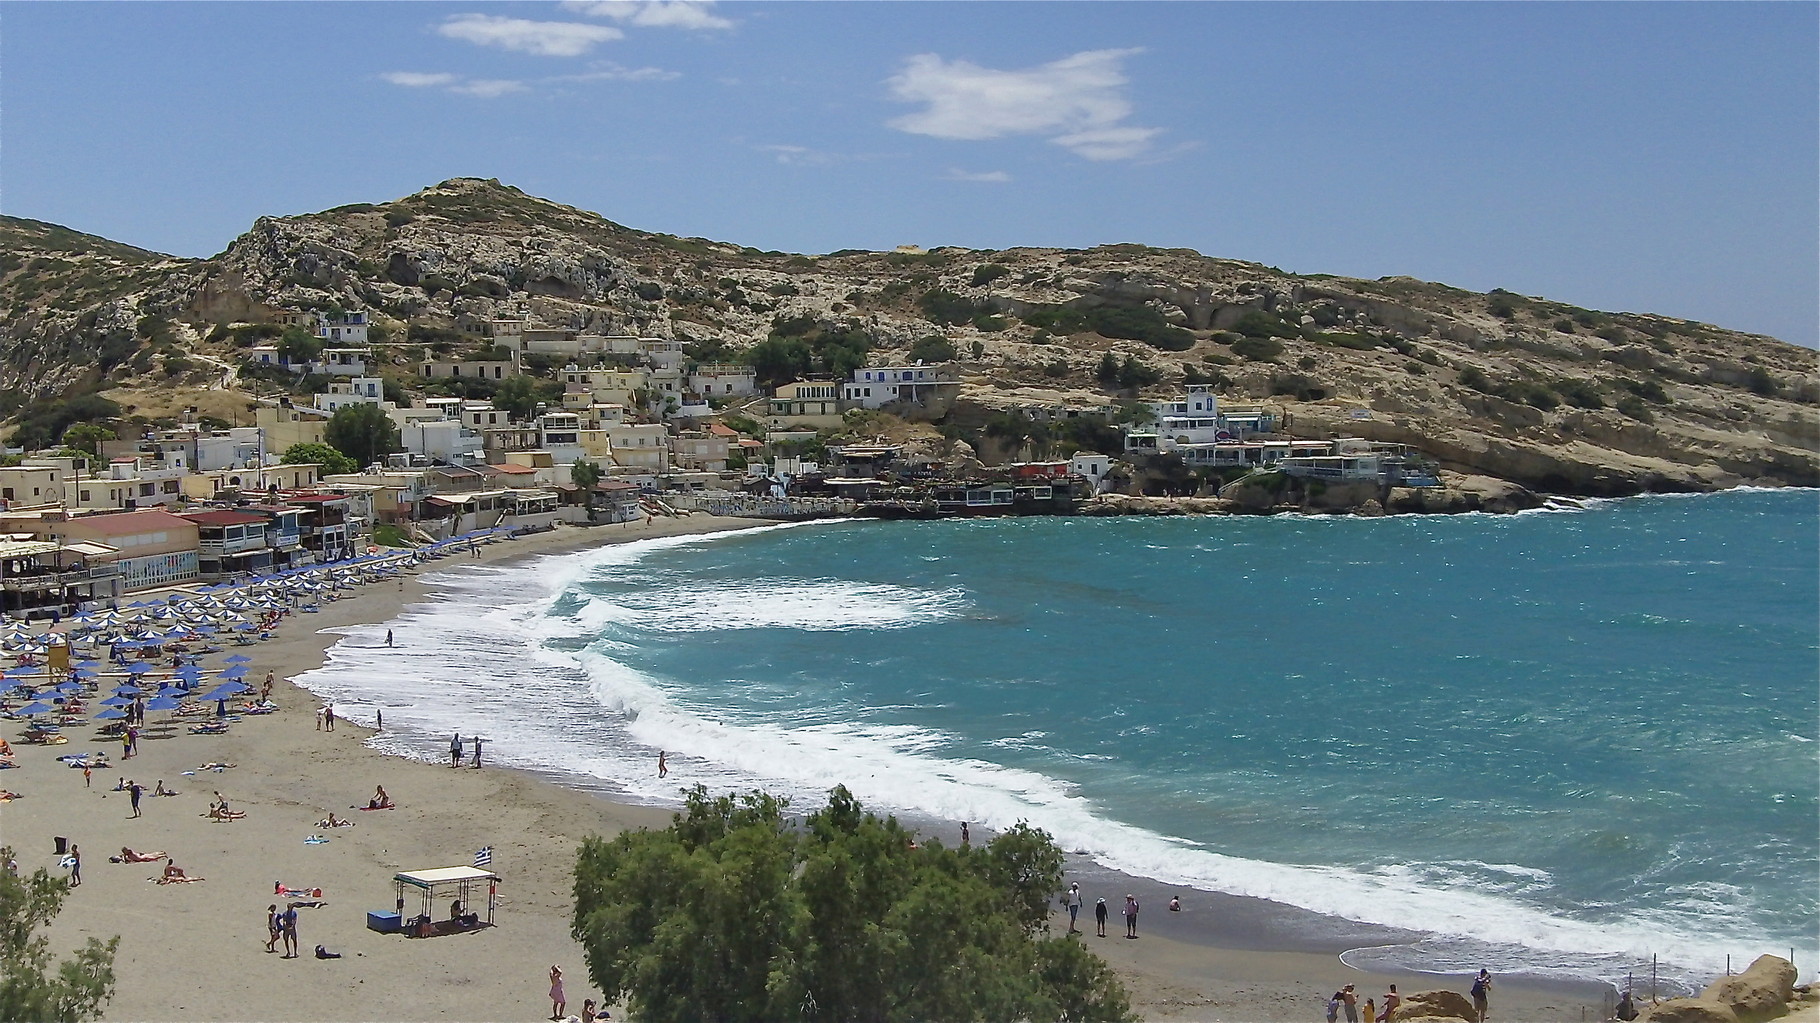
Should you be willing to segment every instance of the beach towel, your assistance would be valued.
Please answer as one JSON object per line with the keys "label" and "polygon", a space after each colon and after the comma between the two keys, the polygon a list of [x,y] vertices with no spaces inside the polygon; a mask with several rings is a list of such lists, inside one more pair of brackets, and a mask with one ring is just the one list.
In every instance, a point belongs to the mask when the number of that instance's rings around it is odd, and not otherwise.
{"label": "beach towel", "polygon": [[352,808],[364,811],[389,810],[396,808],[396,804],[387,804],[389,805],[375,807],[373,806],[357,806]]}
{"label": "beach towel", "polygon": [[311,835],[302,840],[305,845],[314,845],[327,844],[329,839],[319,835]]}

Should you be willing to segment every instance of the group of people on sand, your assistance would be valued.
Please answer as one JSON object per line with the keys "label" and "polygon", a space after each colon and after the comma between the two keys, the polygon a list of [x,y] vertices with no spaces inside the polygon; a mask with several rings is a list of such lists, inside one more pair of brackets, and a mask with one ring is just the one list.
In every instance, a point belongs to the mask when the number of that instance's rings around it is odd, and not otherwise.
{"label": "group of people on sand", "polygon": [[566,1015],[567,1004],[561,968],[557,965],[552,965],[549,972],[550,986],[549,997],[552,1002],[552,1014],[549,1018],[553,1021],[578,1020],[582,1023],[594,1023],[598,1020],[611,1020],[610,1012],[603,1008],[598,1008],[595,999],[584,999],[579,1016],[571,1017]]}
{"label": "group of people on sand", "polygon": [[204,881],[202,877],[191,876],[182,868],[176,865],[172,856],[164,850],[142,852],[123,846],[118,856],[109,857],[109,861],[115,863],[140,863],[165,861],[165,866],[156,882],[161,884],[186,883]]}
{"label": "group of people on sand", "polygon": [[[1396,984],[1390,984],[1380,1007],[1375,999],[1367,998],[1361,1008],[1354,984],[1348,984],[1333,994],[1328,1003],[1326,1020],[1330,1023],[1337,1023],[1342,1013],[1348,1023],[1390,1023],[1401,1005],[1402,999]],[[1485,1023],[1488,1017],[1489,992],[1492,984],[1488,971],[1482,968],[1473,982],[1470,991],[1477,1023]]]}
{"label": "group of people on sand", "polygon": [[[1062,904],[1070,916],[1068,934],[1079,933],[1077,923],[1084,902],[1079,883],[1074,881],[1062,898]],[[1141,906],[1134,894],[1127,894],[1124,899],[1122,914],[1125,922],[1127,939],[1138,938],[1137,924]],[[1110,911],[1106,898],[1097,898],[1094,910],[1097,937],[1103,938],[1107,936],[1106,930]],[[1180,898],[1172,895],[1167,906],[1169,912],[1182,912]]]}

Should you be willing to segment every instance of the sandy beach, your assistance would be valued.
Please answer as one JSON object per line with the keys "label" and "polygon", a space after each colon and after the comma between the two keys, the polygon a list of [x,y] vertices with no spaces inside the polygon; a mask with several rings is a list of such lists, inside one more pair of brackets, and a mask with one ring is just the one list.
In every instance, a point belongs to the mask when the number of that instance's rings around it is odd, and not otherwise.
{"label": "sandy beach", "polygon": [[[25,797],[0,806],[0,840],[13,847],[22,871],[54,866],[53,837],[64,836],[82,847],[82,880],[51,932],[58,947],[119,934],[118,989],[107,1018],[165,1020],[533,1020],[549,1018],[547,969],[562,966],[572,1014],[591,996],[580,947],[568,936],[573,852],[583,836],[669,823],[668,810],[619,804],[505,768],[457,769],[380,754],[364,743],[371,731],[342,722],[331,732],[317,730],[318,701],[306,690],[280,683],[277,714],[245,718],[224,735],[193,735],[151,713],[138,757],[119,761],[120,743],[72,728],[67,746],[39,747],[16,742],[20,723],[7,722],[19,768],[0,773],[0,785]],[[1443,986],[1464,992],[1468,979],[1373,975],[1348,968],[1337,959],[1346,935],[1336,935],[1331,953],[1318,941],[1285,941],[1240,901],[1183,891],[1184,913],[1163,910],[1172,889],[1150,882],[1083,870],[1089,896],[1083,938],[1124,973],[1137,1011],[1146,1018],[1196,1020],[1320,1020],[1329,993],[1353,983],[1364,1000],[1396,982],[1405,993]],[[496,927],[422,941],[367,930],[364,914],[393,907],[395,871],[468,864],[481,845],[493,848],[492,868],[502,876]],[[415,576],[379,584],[285,621],[272,640],[240,649],[252,657],[250,682],[272,670],[283,680],[318,666],[339,635],[323,630],[384,623],[427,593]],[[694,517],[621,527],[569,528],[481,548],[481,559],[499,561],[660,536],[749,527],[759,521]],[[1603,1002],[1597,987],[1530,985],[1511,980],[1496,985],[1493,1020],[1599,1020]],[[299,959],[266,952],[265,913],[275,884],[323,889],[323,906],[299,909]],[[1092,937],[1092,898],[1120,901],[1130,889],[1145,903],[1137,941]],[[198,883],[157,885],[160,863],[108,863],[122,848],[168,851]],[[86,750],[107,751],[116,765],[84,786],[82,774],[54,758]],[[147,786],[141,818],[130,818],[127,794],[110,790],[122,776]],[[246,817],[232,822],[210,821],[204,813],[217,790]],[[387,788],[397,809],[359,812],[378,784]],[[355,819],[353,828],[318,828],[330,811]],[[319,961],[310,954],[319,943],[343,958]],[[180,794],[154,799],[150,789],[160,781]],[[227,771],[196,771],[208,762],[233,763]]]}

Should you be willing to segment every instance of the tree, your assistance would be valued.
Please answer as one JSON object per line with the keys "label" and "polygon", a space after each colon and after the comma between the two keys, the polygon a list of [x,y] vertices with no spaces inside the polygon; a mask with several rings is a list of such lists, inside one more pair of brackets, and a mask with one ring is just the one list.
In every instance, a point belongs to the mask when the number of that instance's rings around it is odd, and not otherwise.
{"label": "tree", "polygon": [[62,439],[63,444],[67,447],[83,451],[96,458],[100,458],[100,446],[102,442],[116,439],[116,434],[113,430],[95,423],[82,422],[72,425],[65,430]]}
{"label": "tree", "polygon": [[953,361],[958,353],[953,343],[941,335],[929,335],[918,340],[909,349],[908,356],[912,361],[935,363]]}
{"label": "tree", "polygon": [[1046,834],[1018,824],[982,848],[946,849],[937,841],[918,848],[896,819],[867,813],[843,787],[833,790],[826,805],[794,828],[784,817],[786,802],[762,793],[711,797],[698,785],[669,829],[586,839],[577,858],[573,934],[583,944],[591,978],[609,1000],[626,998],[631,1015],[650,1020],[968,1021],[1009,1019],[1124,1020],[1131,1018],[1125,993],[1111,970],[1073,939],[1045,935],[1048,902],[1060,891],[1063,858]]}
{"label": "tree", "polygon": [[540,391],[534,378],[521,374],[506,378],[495,389],[492,400],[496,407],[511,414],[514,418],[525,420],[531,418],[539,399]]}
{"label": "tree", "polygon": [[809,346],[800,339],[776,334],[752,345],[744,353],[744,360],[753,367],[757,381],[761,386],[772,387],[795,380],[807,375],[811,367],[813,357]]}
{"label": "tree", "polygon": [[324,438],[326,442],[362,467],[381,461],[387,455],[402,449],[397,428],[383,409],[376,404],[360,403],[346,406],[337,411],[325,425]]}
{"label": "tree", "polygon": [[[56,917],[69,890],[68,883],[40,868],[27,877],[18,876],[9,871],[0,871],[0,1021],[72,1021],[95,1018],[111,998],[115,987],[113,964],[119,941],[118,935],[105,942],[92,937],[69,958],[53,966],[48,939],[33,934]],[[14,853],[10,847],[0,847],[0,861],[11,862]]]}
{"label": "tree", "polygon": [[323,475],[356,473],[361,467],[359,463],[328,444],[311,442],[294,444],[283,451],[280,457],[283,462],[289,464],[299,464],[314,463],[319,464]]}
{"label": "tree", "polygon": [[313,361],[321,354],[322,346],[321,341],[301,326],[292,326],[285,330],[277,347],[277,351],[281,358],[294,365]]}

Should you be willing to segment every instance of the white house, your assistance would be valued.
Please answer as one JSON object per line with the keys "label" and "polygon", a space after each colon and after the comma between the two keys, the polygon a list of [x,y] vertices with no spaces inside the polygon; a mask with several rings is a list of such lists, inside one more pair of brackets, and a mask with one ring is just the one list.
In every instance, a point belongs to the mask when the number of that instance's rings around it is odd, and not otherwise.
{"label": "white house", "polygon": [[315,407],[320,410],[332,414],[342,408],[358,404],[384,405],[383,380],[378,377],[355,376],[347,380],[329,382],[327,391],[314,396]]}
{"label": "white house", "polygon": [[690,392],[706,397],[741,396],[756,393],[756,376],[752,367],[738,364],[713,363],[696,365],[688,372],[686,386]]}
{"label": "white house", "polygon": [[368,317],[364,311],[349,311],[335,316],[325,313],[318,313],[316,336],[332,347],[357,346],[363,349],[368,345]]}
{"label": "white house", "polygon": [[952,397],[959,389],[959,382],[946,368],[918,363],[913,365],[867,367],[854,370],[851,379],[842,385],[842,400],[863,408],[876,409],[897,401],[923,405],[939,398]]}

